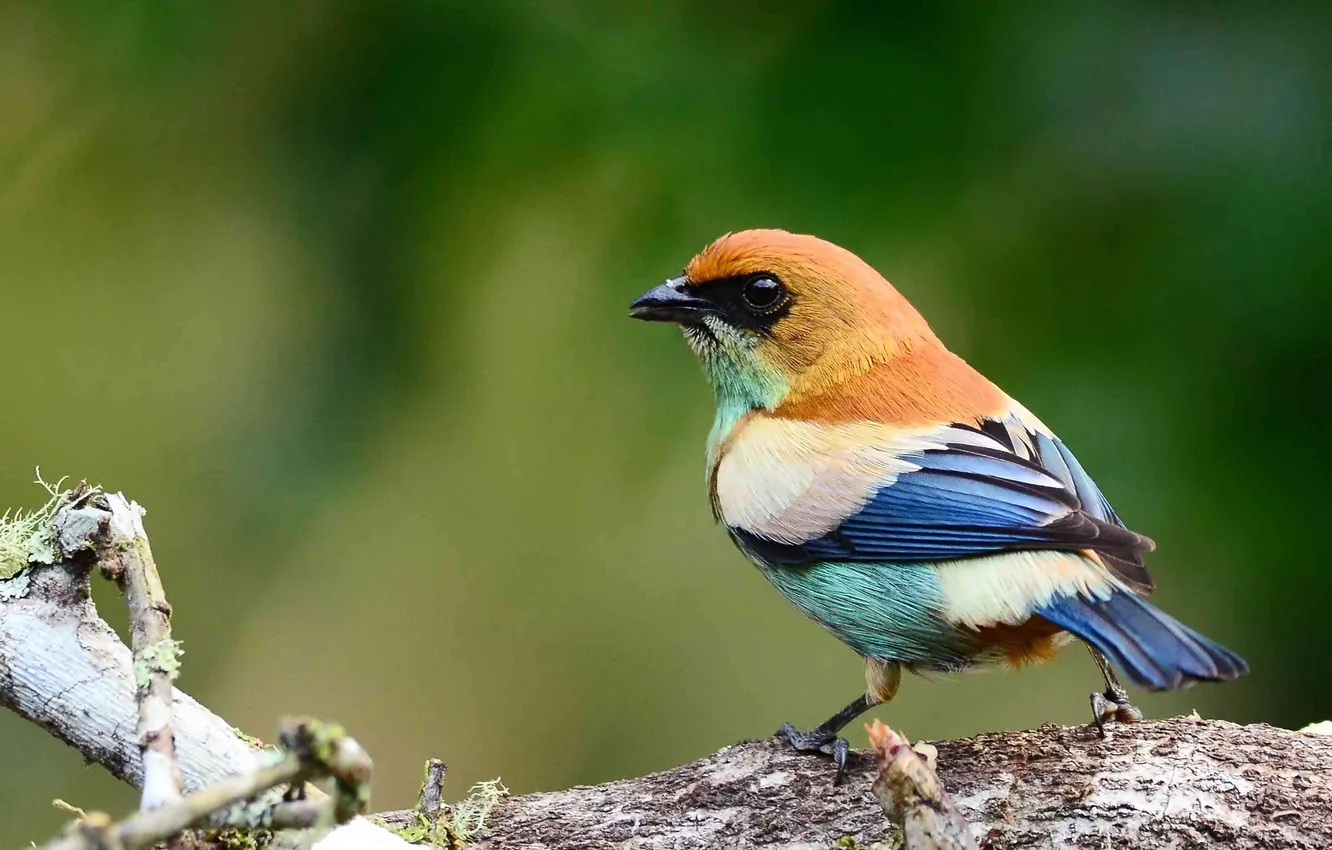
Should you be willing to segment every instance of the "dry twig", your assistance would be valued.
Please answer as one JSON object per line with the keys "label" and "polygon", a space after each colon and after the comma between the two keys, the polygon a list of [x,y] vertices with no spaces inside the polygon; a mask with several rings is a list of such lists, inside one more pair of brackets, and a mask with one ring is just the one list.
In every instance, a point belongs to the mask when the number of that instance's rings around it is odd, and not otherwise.
{"label": "dry twig", "polygon": [[179,671],[180,644],[171,638],[170,610],[142,520],[145,510],[119,493],[96,495],[91,504],[106,515],[94,540],[100,572],[119,586],[129,606],[138,711],[137,742],[142,756],[143,778],[141,809],[146,810],[181,799],[181,787],[172,729],[173,681]]}
{"label": "dry twig", "polygon": [[971,835],[965,820],[945,792],[936,774],[912,748],[906,739],[876,719],[866,727],[878,766],[878,773],[871,784],[874,794],[889,817],[903,828],[904,843],[906,850],[976,850],[977,846]]}
{"label": "dry twig", "polygon": [[436,758],[432,758],[427,761],[426,768],[426,774],[419,797],[418,809],[421,813],[430,823],[434,823],[438,818],[441,811],[443,788],[448,766],[441,760]]}
{"label": "dry twig", "polygon": [[271,754],[269,764],[134,815],[117,824],[103,813],[91,813],[72,824],[63,836],[43,846],[42,850],[133,850],[150,847],[193,826],[201,825],[215,813],[226,811],[225,821],[239,821],[250,827],[283,827],[282,807],[289,804],[270,795],[253,800],[276,786],[289,785],[298,790],[306,782],[331,777],[338,790],[333,799],[324,798],[300,809],[300,826],[309,826],[321,819],[342,823],[362,813],[368,801],[368,785],[372,762],[360,745],[337,726],[310,719],[285,721],[279,733],[279,749]]}

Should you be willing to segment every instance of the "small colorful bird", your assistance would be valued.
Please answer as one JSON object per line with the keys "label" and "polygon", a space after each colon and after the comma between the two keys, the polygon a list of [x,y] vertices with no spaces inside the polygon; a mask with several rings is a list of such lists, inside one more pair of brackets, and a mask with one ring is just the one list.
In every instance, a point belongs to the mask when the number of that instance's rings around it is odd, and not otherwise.
{"label": "small colorful bird", "polygon": [[1042,422],[948,349],[902,295],[860,257],[818,238],[775,230],[750,230],[722,236],[690,261],[683,274],[648,291],[631,305],[631,317],[679,324],[716,395],[717,410],[707,449],[707,483],[713,511],[735,542],[785,598],[865,658],[867,691],[825,722],[805,733],[786,723],[779,732],[797,749],[832,754],[842,778],[849,746],[838,734],[854,717],[896,695],[902,670],[950,672],[1047,660],[1075,637],[1086,643],[1104,678],[1105,690],[1091,695],[1095,722],[1141,720],[1109,662],[1146,689],[1163,690],[1234,678],[1248,671],[1242,658],[1142,600],[1154,588],[1142,557],[1155,547],[1150,539],[1127,529],[1073,455]]}

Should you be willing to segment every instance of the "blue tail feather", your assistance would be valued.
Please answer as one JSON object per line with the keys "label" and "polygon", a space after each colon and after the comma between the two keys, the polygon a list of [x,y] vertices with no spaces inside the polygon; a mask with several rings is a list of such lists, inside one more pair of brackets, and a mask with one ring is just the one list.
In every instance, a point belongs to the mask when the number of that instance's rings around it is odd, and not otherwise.
{"label": "blue tail feather", "polygon": [[1154,690],[1167,690],[1185,687],[1199,681],[1229,681],[1248,671],[1247,664],[1235,653],[1184,625],[1131,592],[1117,590],[1107,599],[1091,600],[1079,595],[1057,597],[1036,612],[1041,616],[1085,641],[1100,651],[1139,685]]}

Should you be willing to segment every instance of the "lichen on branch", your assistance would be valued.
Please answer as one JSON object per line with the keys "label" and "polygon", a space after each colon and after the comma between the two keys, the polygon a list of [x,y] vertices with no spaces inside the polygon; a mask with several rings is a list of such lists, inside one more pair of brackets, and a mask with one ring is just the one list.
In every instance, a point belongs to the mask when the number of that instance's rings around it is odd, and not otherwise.
{"label": "lichen on branch", "polygon": [[7,510],[0,517],[0,582],[11,580],[31,564],[52,564],[57,560],[58,554],[52,520],[68,491],[61,491],[63,479],[52,485],[42,479],[39,468],[36,475],[36,482],[47,492],[48,498],[42,506],[32,511]]}

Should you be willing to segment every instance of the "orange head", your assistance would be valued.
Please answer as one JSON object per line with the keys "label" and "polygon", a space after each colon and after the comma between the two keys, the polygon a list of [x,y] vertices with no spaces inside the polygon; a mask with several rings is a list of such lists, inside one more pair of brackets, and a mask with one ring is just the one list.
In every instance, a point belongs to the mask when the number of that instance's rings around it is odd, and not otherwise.
{"label": "orange head", "polygon": [[747,230],[718,238],[690,261],[683,275],[669,280],[640,297],[631,308],[633,318],[677,322],[702,362],[723,406],[772,409],[783,402],[815,395],[920,348],[937,346],[937,340],[923,318],[879,273],[851,252],[816,237],[777,230]]}

